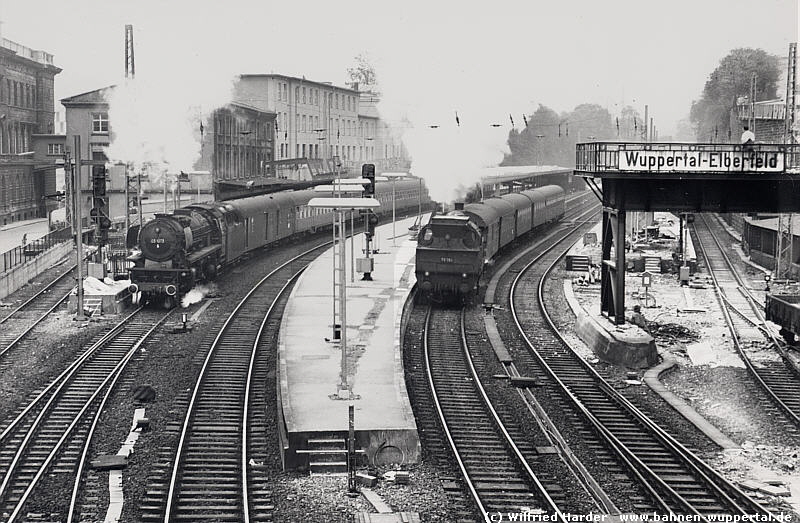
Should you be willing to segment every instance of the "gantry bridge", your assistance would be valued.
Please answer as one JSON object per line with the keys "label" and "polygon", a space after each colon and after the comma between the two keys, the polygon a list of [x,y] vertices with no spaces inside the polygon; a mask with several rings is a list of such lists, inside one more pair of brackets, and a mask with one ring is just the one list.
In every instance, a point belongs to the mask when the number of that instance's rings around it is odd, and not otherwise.
{"label": "gantry bridge", "polygon": [[584,178],[603,204],[601,312],[618,324],[624,323],[625,217],[627,211],[712,212],[757,212],[790,213],[800,212],[800,145],[766,144],[643,143],[594,142],[577,144],[575,174]]}

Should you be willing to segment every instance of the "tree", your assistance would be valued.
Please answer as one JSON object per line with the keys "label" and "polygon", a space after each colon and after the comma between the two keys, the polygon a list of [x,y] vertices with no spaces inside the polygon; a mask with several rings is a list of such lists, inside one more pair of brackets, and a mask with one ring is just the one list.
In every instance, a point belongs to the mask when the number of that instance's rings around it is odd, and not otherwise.
{"label": "tree", "polygon": [[738,134],[739,129],[731,129],[731,113],[736,107],[741,96],[750,99],[752,74],[756,74],[756,87],[755,100],[767,100],[776,98],[776,87],[780,73],[777,57],[760,49],[744,48],[736,48],[722,59],[707,81],[700,99],[693,102],[689,116],[699,140],[714,142],[727,141],[729,135],[734,136]]}
{"label": "tree", "polygon": [[565,167],[575,167],[575,145],[579,142],[616,139],[616,130],[612,123],[612,119],[608,110],[596,104],[580,104],[571,112],[560,115],[542,104],[528,119],[528,126],[521,131],[513,130],[509,133],[508,143],[511,153],[505,157],[501,165],[549,165]]}
{"label": "tree", "polygon": [[356,66],[346,69],[351,82],[360,84],[358,89],[376,91],[377,89],[377,80],[374,68],[369,61],[368,57],[362,54],[355,57]]}

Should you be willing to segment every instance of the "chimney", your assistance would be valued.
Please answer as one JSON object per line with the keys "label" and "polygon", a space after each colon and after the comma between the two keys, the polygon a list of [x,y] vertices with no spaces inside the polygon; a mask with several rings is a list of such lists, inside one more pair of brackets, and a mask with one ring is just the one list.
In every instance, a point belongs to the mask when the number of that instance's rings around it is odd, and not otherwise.
{"label": "chimney", "polygon": [[464,202],[455,202],[455,210],[458,211],[463,211],[464,209]]}

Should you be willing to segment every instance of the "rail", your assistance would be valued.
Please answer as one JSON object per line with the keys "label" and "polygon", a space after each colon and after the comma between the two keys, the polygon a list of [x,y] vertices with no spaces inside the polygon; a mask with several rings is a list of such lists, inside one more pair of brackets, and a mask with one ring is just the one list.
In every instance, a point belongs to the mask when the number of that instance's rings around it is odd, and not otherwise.
{"label": "rail", "polygon": [[0,260],[0,274],[4,273],[37,257],[55,245],[72,240],[71,228],[63,228],[51,232],[40,238],[33,240],[2,253]]}
{"label": "rail", "polygon": [[612,175],[632,173],[674,174],[703,173],[747,173],[800,174],[800,145],[770,144],[753,144],[663,143],[592,142],[576,144],[576,172]]}

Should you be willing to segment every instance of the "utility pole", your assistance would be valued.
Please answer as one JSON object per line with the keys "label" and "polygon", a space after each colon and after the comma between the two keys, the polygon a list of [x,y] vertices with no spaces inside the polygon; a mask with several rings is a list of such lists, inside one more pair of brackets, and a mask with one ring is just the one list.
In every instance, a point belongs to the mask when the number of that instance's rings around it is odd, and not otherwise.
{"label": "utility pole", "polygon": [[796,79],[797,45],[794,41],[789,47],[787,74],[787,87],[786,98],[785,121],[785,136],[784,143],[791,144],[794,142],[792,128],[794,124],[795,118],[796,88],[795,90]]}
{"label": "utility pole", "polygon": [[756,89],[756,84],[757,80],[756,73],[753,73],[751,78],[750,95],[751,114],[750,123],[750,129],[755,135],[756,131],[755,105]]}
{"label": "utility pole", "polygon": [[[793,213],[780,213],[778,218],[775,280],[791,278],[791,270],[793,259]],[[793,143],[792,127],[794,122],[796,67],[796,43],[790,43],[787,70],[787,83],[784,143],[789,144]]]}
{"label": "utility pole", "polygon": [[81,321],[87,320],[84,314],[83,264],[82,220],[81,203],[81,144],[80,135],[74,135],[74,164],[71,175],[72,185],[74,230],[76,239],[77,263],[76,267],[77,273],[77,308],[74,320]]}
{"label": "utility pole", "polygon": [[644,141],[648,143],[648,124],[649,120],[648,118],[649,106],[645,104],[644,120],[643,124],[644,130]]}

